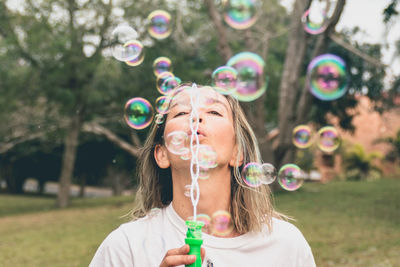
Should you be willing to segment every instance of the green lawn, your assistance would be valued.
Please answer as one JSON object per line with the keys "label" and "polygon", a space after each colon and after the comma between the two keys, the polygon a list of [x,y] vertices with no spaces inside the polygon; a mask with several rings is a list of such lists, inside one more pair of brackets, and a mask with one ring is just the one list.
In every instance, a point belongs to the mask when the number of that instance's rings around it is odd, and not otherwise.
{"label": "green lawn", "polygon": [[[275,202],[278,210],[296,218],[294,222],[301,230],[312,247],[318,266],[400,266],[400,179],[395,180],[382,180],[370,182],[335,182],[328,184],[307,184],[296,192],[283,192],[275,195]],[[0,195],[0,266],[87,266],[99,244],[109,232],[128,219],[119,218],[131,209],[132,198],[124,197],[104,199],[74,199],[72,207],[64,210],[54,210],[54,198],[44,197],[27,197]]]}

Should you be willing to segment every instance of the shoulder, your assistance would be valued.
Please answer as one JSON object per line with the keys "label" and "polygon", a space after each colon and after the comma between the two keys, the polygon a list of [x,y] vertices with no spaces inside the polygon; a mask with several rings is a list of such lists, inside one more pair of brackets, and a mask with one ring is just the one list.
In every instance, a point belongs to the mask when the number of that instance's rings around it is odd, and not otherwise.
{"label": "shoulder", "polygon": [[90,266],[132,266],[133,258],[133,251],[136,241],[143,239],[149,228],[151,228],[160,221],[162,215],[158,213],[156,214],[149,214],[148,216],[122,224],[108,235],[101,244],[97,250],[91,262]]}

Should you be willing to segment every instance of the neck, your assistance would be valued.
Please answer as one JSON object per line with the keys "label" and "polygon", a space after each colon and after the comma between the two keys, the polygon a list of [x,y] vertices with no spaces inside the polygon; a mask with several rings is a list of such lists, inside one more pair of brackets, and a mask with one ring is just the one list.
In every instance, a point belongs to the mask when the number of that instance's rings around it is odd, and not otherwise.
{"label": "neck", "polygon": [[[208,179],[198,179],[200,191],[200,196],[197,208],[197,214],[206,214],[211,217],[215,211],[221,210],[230,211],[231,195],[231,172],[229,166],[218,167],[210,170]],[[185,186],[191,185],[190,171],[188,170],[183,171],[182,169],[178,170],[172,169],[173,185],[173,200],[172,204],[176,212],[183,220],[187,220],[191,216],[193,216],[193,206],[190,197],[185,196]]]}

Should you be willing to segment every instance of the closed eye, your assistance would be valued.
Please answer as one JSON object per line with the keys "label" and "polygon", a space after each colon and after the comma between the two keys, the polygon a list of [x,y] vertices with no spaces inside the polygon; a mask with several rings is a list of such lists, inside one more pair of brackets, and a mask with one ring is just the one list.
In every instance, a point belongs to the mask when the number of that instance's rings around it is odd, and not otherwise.
{"label": "closed eye", "polygon": [[182,112],[178,112],[178,113],[174,115],[174,118],[184,115],[188,114],[188,112],[180,111]]}
{"label": "closed eye", "polygon": [[219,116],[223,116],[218,112],[213,110],[211,111],[208,112],[208,113]]}

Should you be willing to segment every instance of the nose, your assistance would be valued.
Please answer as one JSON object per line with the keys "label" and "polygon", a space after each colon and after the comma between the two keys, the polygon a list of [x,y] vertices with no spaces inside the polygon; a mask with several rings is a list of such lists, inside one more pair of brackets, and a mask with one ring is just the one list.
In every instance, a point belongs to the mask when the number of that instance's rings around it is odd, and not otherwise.
{"label": "nose", "polygon": [[[203,120],[200,116],[198,121],[200,122],[198,123],[202,123]],[[193,117],[192,122],[195,122],[195,119]]]}

